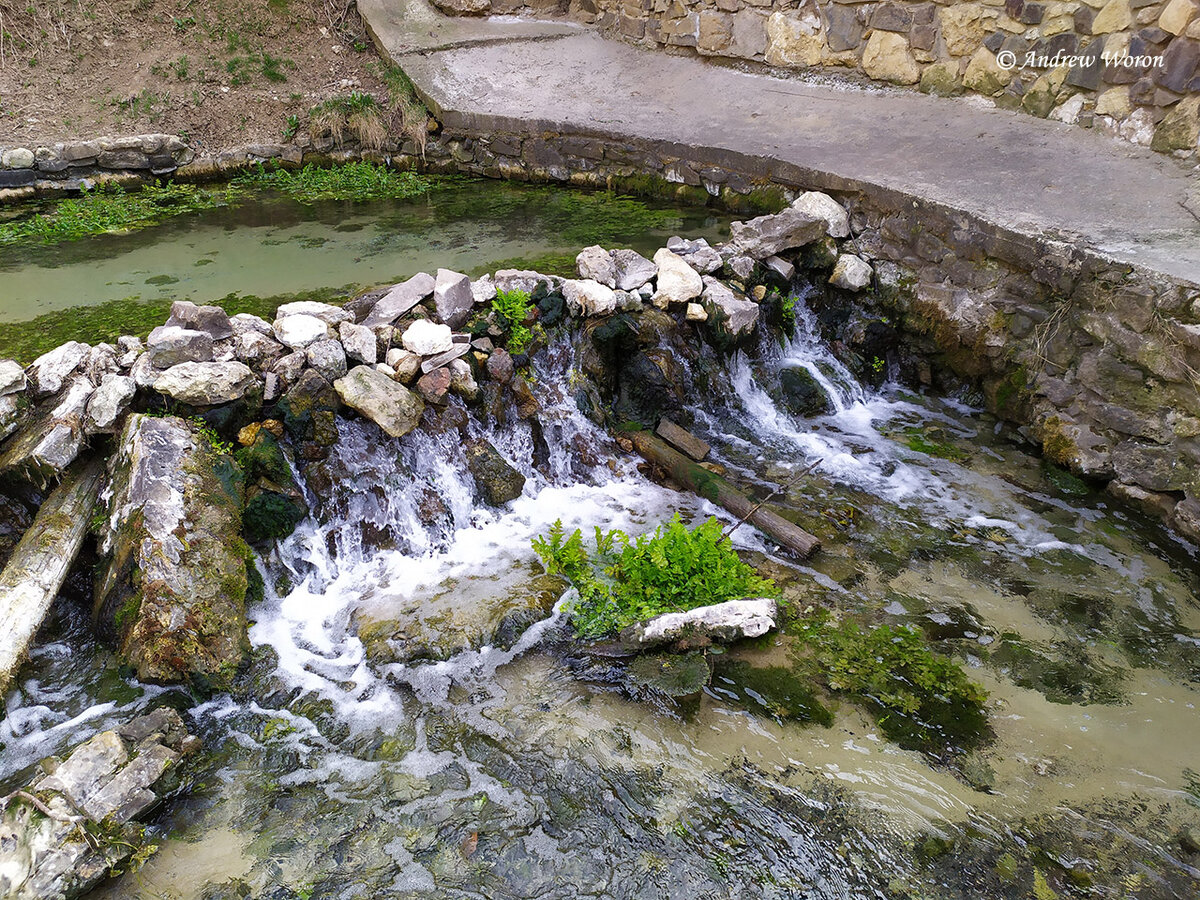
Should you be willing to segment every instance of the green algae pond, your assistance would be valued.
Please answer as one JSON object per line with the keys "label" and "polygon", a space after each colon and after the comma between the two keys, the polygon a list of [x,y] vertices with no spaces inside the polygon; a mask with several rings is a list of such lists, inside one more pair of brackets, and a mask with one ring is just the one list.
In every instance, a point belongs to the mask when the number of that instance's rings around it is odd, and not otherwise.
{"label": "green algae pond", "polygon": [[[414,196],[362,201],[305,198],[305,203],[277,189],[249,188],[223,196],[219,187],[212,202],[129,231],[136,223],[122,222],[117,231],[59,240],[57,231],[44,229],[0,243],[0,355],[26,362],[68,340],[110,341],[123,334],[143,335],[166,319],[171,301],[182,299],[267,316],[280,304],[299,297],[340,302],[366,287],[398,282],[418,272],[447,268],[474,276],[506,267],[532,268],[551,274],[574,274],[574,254],[589,244],[623,245],[650,254],[675,233],[717,240],[732,217],[701,207],[681,207],[602,192],[586,192],[488,181],[425,178]],[[9,224],[55,212],[52,206],[29,206],[8,218]]]}

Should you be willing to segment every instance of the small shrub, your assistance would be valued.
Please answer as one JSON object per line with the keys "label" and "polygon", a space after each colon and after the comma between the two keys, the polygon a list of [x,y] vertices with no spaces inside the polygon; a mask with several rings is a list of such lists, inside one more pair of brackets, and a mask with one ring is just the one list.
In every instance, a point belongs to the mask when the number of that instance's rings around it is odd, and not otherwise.
{"label": "small shrub", "polygon": [[596,638],[607,636],[627,626],[665,612],[675,612],[751,596],[778,596],[774,582],[760,577],[739,558],[715,517],[690,530],[676,514],[667,524],[631,540],[623,531],[595,529],[593,551],[586,549],[579,529],[567,538],[560,520],[544,536],[533,539],[533,546],[552,574],[561,574],[573,583],[580,596],[570,610],[571,622],[579,637]]}

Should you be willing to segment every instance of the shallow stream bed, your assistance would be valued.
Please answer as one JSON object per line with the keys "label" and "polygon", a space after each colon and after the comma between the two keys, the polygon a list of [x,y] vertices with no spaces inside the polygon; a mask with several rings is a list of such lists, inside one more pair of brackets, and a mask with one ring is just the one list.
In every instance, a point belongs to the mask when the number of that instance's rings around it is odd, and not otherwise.
{"label": "shallow stream bed", "polygon": [[[987,689],[992,739],[970,755],[936,758],[892,744],[862,708],[830,700],[832,725],[800,722],[738,682],[736,663],[787,665],[790,634],[714,655],[718,673],[698,699],[684,703],[638,696],[564,638],[557,612],[512,635],[507,649],[454,647],[467,605],[504,604],[536,582],[541,569],[529,541],[553,524],[645,531],[679,511],[688,520],[721,513],[703,502],[648,481],[615,442],[582,415],[572,390],[578,359],[563,337],[534,358],[542,434],[512,414],[505,428],[470,423],[528,478],[523,495],[501,510],[476,505],[457,434],[416,432],[393,442],[368,425],[346,421],[322,483],[310,476],[312,518],[261,561],[267,597],[250,612],[254,662],[233,693],[205,699],[132,683],[88,634],[85,611],[63,602],[9,698],[0,731],[0,792],[43,758],[157,702],[180,705],[206,746],[189,790],[155,821],[164,848],[144,866],[95,893],[102,898],[338,897],[653,898],[1193,898],[1200,893],[1200,857],[1183,834],[1200,828],[1200,715],[1200,583],[1195,549],[1027,453],[1004,427],[963,398],[921,397],[893,384],[866,391],[828,351],[801,303],[795,336],[781,347],[770,339],[722,363],[685,369],[688,425],[714,447],[714,463],[762,496],[781,489],[783,511],[823,539],[824,549],[805,565],[780,555],[746,526],[733,533],[738,549],[777,578],[793,611],[821,606],[875,623],[914,625]],[[366,283],[441,264],[477,271],[468,261],[590,244],[538,234],[454,254],[492,224],[449,224],[446,244],[420,256],[399,249]],[[423,659],[389,660],[364,639],[363,620],[406,614],[406,639],[431,648]],[[831,412],[807,419],[788,413],[781,375],[803,367],[832,398]],[[230,251],[247,230],[329,232],[320,221],[204,231]],[[170,225],[160,258],[203,259],[215,244],[193,247]],[[696,235],[700,220],[683,215],[666,229]],[[364,226],[384,243],[403,229]]]}

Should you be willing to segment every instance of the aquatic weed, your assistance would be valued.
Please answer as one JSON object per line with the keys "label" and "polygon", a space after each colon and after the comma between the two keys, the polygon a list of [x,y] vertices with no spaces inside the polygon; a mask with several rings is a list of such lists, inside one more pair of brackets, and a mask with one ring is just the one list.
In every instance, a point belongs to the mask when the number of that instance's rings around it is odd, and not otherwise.
{"label": "aquatic weed", "polygon": [[739,558],[715,517],[690,530],[677,514],[653,532],[631,539],[623,531],[594,529],[594,550],[586,549],[579,529],[567,538],[560,519],[545,536],[534,537],[532,545],[551,573],[566,576],[580,593],[571,610],[571,623],[580,637],[598,638],[665,612],[683,611],[745,597],[779,596],[773,581],[760,577]]}
{"label": "aquatic weed", "polygon": [[387,199],[406,199],[426,194],[443,183],[443,179],[436,179],[409,171],[401,171],[367,162],[352,162],[341,166],[329,168],[309,164],[296,171],[260,165],[239,174],[233,181],[238,187],[276,190],[301,203],[308,204],[328,200],[360,202]]}

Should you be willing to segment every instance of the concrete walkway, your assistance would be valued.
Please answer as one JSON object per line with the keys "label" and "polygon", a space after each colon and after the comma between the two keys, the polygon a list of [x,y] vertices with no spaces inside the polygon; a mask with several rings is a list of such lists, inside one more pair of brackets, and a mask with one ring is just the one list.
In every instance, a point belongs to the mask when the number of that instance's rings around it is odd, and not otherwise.
{"label": "concrete walkway", "polygon": [[658,140],[787,162],[814,172],[814,187],[877,185],[936,202],[1021,233],[1049,234],[1089,247],[1104,256],[1200,284],[1200,174],[1176,160],[1112,140],[1094,131],[981,106],[966,99],[943,99],[903,90],[875,90],[823,85],[744,72],[696,58],[646,51],[606,39],[569,23],[505,19],[455,19],[442,16],[421,0],[359,0],[358,7],[382,50],[404,68],[440,120],[453,127],[522,132],[548,131]]}

